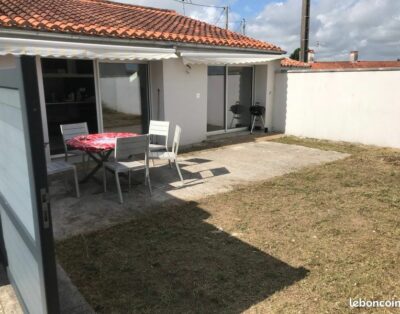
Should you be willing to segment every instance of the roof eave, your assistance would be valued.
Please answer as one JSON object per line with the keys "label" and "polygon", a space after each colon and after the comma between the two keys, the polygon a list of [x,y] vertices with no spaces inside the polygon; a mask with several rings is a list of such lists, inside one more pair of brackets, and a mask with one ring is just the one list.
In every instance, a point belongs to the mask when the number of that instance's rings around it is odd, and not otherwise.
{"label": "roof eave", "polygon": [[211,50],[220,50],[236,52],[248,52],[264,54],[272,54],[281,55],[286,54],[286,51],[281,50],[281,51],[261,49],[253,48],[235,47],[225,46],[209,45],[194,43],[187,43],[175,41],[148,40],[144,39],[119,38],[96,36],[73,34],[69,34],[58,32],[39,31],[31,30],[24,30],[13,28],[0,28],[0,36],[4,35],[12,37],[46,39],[60,39],[77,42],[89,42],[125,45],[136,45],[154,47],[165,47],[172,48],[176,47],[181,48],[189,48]]}

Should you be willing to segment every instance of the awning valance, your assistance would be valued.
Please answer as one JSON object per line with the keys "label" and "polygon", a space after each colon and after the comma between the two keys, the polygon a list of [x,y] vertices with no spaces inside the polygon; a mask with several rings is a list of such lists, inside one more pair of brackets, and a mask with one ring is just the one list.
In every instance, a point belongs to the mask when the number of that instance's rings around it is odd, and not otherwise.
{"label": "awning valance", "polygon": [[8,38],[0,37],[0,55],[26,55],[46,57],[72,58],[87,59],[116,60],[135,60],[142,61],[157,60],[177,58],[177,56],[174,49],[162,48],[155,48],[131,46],[104,44],[99,44],[83,43],[60,41],[40,40],[13,38]]}
{"label": "awning valance", "polygon": [[181,52],[180,54],[183,59],[184,64],[195,64],[218,65],[241,65],[266,64],[271,61],[283,59],[283,57],[279,55],[269,54],[256,54],[234,53],[208,52]]}

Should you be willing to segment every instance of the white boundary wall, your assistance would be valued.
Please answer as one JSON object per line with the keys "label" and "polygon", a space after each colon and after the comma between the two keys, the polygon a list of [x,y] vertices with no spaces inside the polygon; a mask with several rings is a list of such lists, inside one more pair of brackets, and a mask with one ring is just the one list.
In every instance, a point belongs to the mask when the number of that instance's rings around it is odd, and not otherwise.
{"label": "white boundary wall", "polygon": [[354,142],[373,145],[395,147],[400,148],[400,70],[384,70],[380,71],[300,72],[276,73],[273,116],[273,130],[282,131],[290,135],[332,140]]}

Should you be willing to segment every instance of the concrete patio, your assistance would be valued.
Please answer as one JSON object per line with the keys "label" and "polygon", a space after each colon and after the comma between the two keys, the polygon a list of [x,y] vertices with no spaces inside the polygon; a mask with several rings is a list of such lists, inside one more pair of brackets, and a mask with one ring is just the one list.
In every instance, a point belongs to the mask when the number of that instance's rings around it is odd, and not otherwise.
{"label": "concrete patio", "polygon": [[56,240],[67,238],[74,235],[86,233],[101,229],[131,219],[137,215],[182,202],[194,201],[207,196],[230,191],[236,186],[269,179],[278,176],[306,167],[334,161],[346,157],[346,154],[330,151],[323,151],[299,146],[282,144],[253,138],[251,142],[230,145],[219,148],[209,149],[184,154],[180,156],[182,173],[186,183],[181,186],[175,167],[171,168],[160,160],[150,169],[153,191],[152,197],[144,185],[144,173],[138,173],[133,176],[134,183],[129,194],[126,180],[122,180],[125,201],[124,205],[119,204],[114,181],[110,175],[108,182],[108,192],[104,195],[102,186],[94,181],[81,185],[81,199],[75,198],[72,190],[66,191],[64,180],[54,180],[51,185],[53,225]]}

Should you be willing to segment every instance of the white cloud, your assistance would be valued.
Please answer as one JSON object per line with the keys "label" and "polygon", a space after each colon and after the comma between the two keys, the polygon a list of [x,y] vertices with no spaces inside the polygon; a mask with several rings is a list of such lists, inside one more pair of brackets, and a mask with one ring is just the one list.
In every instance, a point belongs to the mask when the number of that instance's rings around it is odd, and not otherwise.
{"label": "white cloud", "polygon": [[[312,0],[311,9],[311,24],[310,45],[316,52],[316,58],[320,60],[333,59],[337,60],[348,59],[349,50],[359,50],[361,59],[387,60],[400,58],[400,0]],[[266,5],[262,11],[257,13],[254,17],[248,19],[247,32],[249,36],[279,45],[290,53],[300,45],[300,26],[301,0],[279,0]],[[221,10],[186,5],[186,15],[214,24],[221,16]],[[118,0],[124,2],[173,9],[182,14],[182,4],[169,0]],[[231,21],[230,28],[236,30],[240,19],[240,12],[231,12]],[[201,0],[200,3],[223,5],[232,3],[236,0]],[[219,21],[219,26],[224,27],[224,16]],[[248,12],[251,1],[242,9]]]}
{"label": "white cloud", "polygon": [[[313,0],[311,6],[311,22],[310,45],[316,52],[316,58],[320,60],[334,59],[339,60],[347,60],[349,51],[354,50],[360,50],[360,58],[365,60],[372,59],[387,60],[400,58],[400,0]],[[287,0],[279,5],[275,3],[267,5],[264,9],[248,26],[249,34],[261,39],[275,43],[281,46],[290,53],[300,45],[300,23],[301,1],[297,0]]]}

